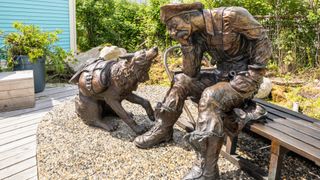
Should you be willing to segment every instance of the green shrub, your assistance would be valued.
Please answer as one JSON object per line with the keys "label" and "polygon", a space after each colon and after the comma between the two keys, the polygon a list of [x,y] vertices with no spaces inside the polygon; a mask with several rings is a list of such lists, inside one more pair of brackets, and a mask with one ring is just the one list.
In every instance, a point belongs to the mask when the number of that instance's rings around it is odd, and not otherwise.
{"label": "green shrub", "polygon": [[[107,43],[122,47],[130,51],[134,51],[145,47],[158,46],[162,50],[177,43],[169,37],[164,25],[160,21],[159,15],[161,6],[170,2],[170,0],[149,0],[147,4],[139,4],[134,2],[134,0],[77,0],[77,30],[78,46],[80,50],[84,51],[102,44]],[[320,0],[314,0],[307,1],[301,0],[274,1],[262,0],[258,0],[254,1],[250,0],[199,0],[209,9],[224,6],[241,6],[247,9],[254,16],[260,16],[257,20],[268,30],[269,36],[273,43],[273,55],[271,61],[287,72],[291,70],[297,71],[302,68],[319,67],[320,63],[320,26],[319,22],[320,18]],[[180,2],[195,2],[195,0],[180,0]],[[263,18],[262,16],[269,16]]]}
{"label": "green shrub", "polygon": [[165,27],[160,21],[159,14],[160,10],[160,6],[169,2],[169,0],[150,0],[148,5],[135,3],[131,1],[125,0],[78,0],[76,4],[77,18],[77,32],[78,48],[82,51],[107,43],[125,48],[129,51],[134,51],[145,47],[158,46],[162,48],[171,43],[171,40],[166,32]]}
{"label": "green shrub", "polygon": [[28,55],[30,62],[35,63],[39,58],[46,57],[46,63],[53,65],[54,69],[58,72],[63,72],[65,68],[64,69],[65,64],[65,60],[71,60],[67,57],[71,57],[71,53],[64,50],[60,47],[53,44],[59,40],[58,35],[62,31],[58,30],[51,32],[43,32],[38,26],[32,25],[26,25],[22,23],[18,22],[14,22],[13,27],[18,31],[9,33],[5,36],[4,41],[6,46],[8,58],[8,66],[13,68],[15,57],[21,55]]}

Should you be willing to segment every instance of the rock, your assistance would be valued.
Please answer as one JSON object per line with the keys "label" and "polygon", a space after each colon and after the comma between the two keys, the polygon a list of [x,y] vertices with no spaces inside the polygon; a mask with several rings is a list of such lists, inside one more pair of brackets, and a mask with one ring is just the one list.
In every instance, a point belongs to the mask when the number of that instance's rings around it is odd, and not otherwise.
{"label": "rock", "polygon": [[107,46],[103,48],[100,52],[99,58],[100,57],[101,57],[105,59],[106,60],[117,59],[119,56],[124,55],[128,52],[125,49],[117,47],[118,46],[111,46],[107,47]]}
{"label": "rock", "polygon": [[75,62],[69,62],[68,65],[74,72],[77,72],[83,63],[90,59],[95,59],[99,57],[103,57],[106,60],[114,59],[120,57],[118,56],[126,54],[126,50],[122,48],[120,48],[116,46],[107,46],[105,47],[101,46],[97,46],[99,47],[95,47],[85,52],[81,53],[75,56],[75,60],[76,59],[78,60],[74,63]]}
{"label": "rock", "polygon": [[260,86],[260,90],[259,88],[257,95],[256,93],[255,98],[259,98],[262,99],[268,97],[272,89],[272,83],[270,79],[269,78],[265,78],[264,76],[262,84]]}
{"label": "rock", "polygon": [[97,46],[99,47],[95,47],[85,52],[80,53],[77,55],[75,55],[75,59],[77,59],[77,61],[72,63],[68,62],[68,66],[75,72],[77,72],[82,64],[86,62],[89,59],[94,58],[98,58],[100,53],[100,50],[104,47],[100,46]]}

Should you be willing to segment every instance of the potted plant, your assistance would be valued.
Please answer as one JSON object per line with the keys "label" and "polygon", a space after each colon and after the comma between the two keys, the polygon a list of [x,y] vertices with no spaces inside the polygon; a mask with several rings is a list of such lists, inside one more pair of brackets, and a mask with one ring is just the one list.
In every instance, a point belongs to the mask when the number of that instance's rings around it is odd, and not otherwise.
{"label": "potted plant", "polygon": [[57,30],[50,32],[41,31],[40,27],[33,25],[26,25],[19,22],[13,22],[13,27],[18,31],[9,33],[4,36],[4,43],[5,43],[8,55],[8,66],[12,68],[14,71],[21,70],[33,70],[35,87],[35,93],[40,92],[44,90],[45,86],[45,63],[52,65],[58,71],[63,71],[65,63],[65,61],[71,53],[64,50],[60,47],[56,46],[55,42],[59,41],[58,36],[62,31]]}

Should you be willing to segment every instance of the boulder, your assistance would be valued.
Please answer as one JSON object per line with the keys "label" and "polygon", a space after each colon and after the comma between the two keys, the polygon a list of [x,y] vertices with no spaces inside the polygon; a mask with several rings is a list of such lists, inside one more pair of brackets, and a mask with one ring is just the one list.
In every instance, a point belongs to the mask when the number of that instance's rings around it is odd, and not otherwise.
{"label": "boulder", "polygon": [[80,53],[74,56],[77,61],[73,62],[68,62],[68,66],[75,72],[77,72],[81,66],[83,64],[89,59],[94,58],[98,58],[100,53],[100,50],[104,47],[98,46],[99,47],[95,47],[85,52]]}
{"label": "boulder", "polygon": [[105,59],[106,60],[115,59],[122,55],[126,54],[126,50],[122,48],[120,48],[116,46],[107,46],[105,47],[101,46],[97,46],[99,47],[95,47],[85,52],[80,53],[76,55],[75,56],[76,62],[69,62],[68,64],[71,69],[75,72],[77,72],[83,63],[84,64],[87,60],[91,59],[95,59],[101,57]]}
{"label": "boulder", "polygon": [[117,59],[119,56],[124,55],[127,53],[125,49],[117,47],[117,46],[107,46],[103,48],[100,52],[99,57],[104,58],[106,60]]}
{"label": "boulder", "polygon": [[255,98],[259,98],[262,99],[268,97],[272,89],[272,83],[270,79],[269,78],[265,78],[264,76],[263,80],[262,84],[261,84],[257,94],[256,93]]}

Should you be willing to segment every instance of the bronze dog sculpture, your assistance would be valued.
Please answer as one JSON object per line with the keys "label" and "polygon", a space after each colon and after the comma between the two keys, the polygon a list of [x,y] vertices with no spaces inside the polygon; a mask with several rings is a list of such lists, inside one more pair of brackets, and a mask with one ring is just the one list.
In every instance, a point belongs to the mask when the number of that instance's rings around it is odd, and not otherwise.
{"label": "bronze dog sculpture", "polygon": [[77,114],[86,124],[102,128],[108,131],[112,131],[116,129],[117,125],[111,123],[107,120],[104,120],[105,117],[114,114],[118,116],[137,134],[142,134],[146,129],[142,126],[137,124],[133,119],[132,114],[125,111],[121,104],[122,100],[128,100],[129,102],[141,105],[145,110],[150,120],[154,121],[154,113],[149,101],[131,92],[137,89],[139,83],[147,81],[149,78],[148,72],[152,63],[152,60],[157,56],[158,52],[157,46],[147,51],[143,50],[120,57],[120,59],[116,61],[106,61],[102,59],[95,59],[90,61],[83,65],[80,69],[70,80],[71,83],[78,84],[79,91],[79,95],[76,99],[75,105]]}

